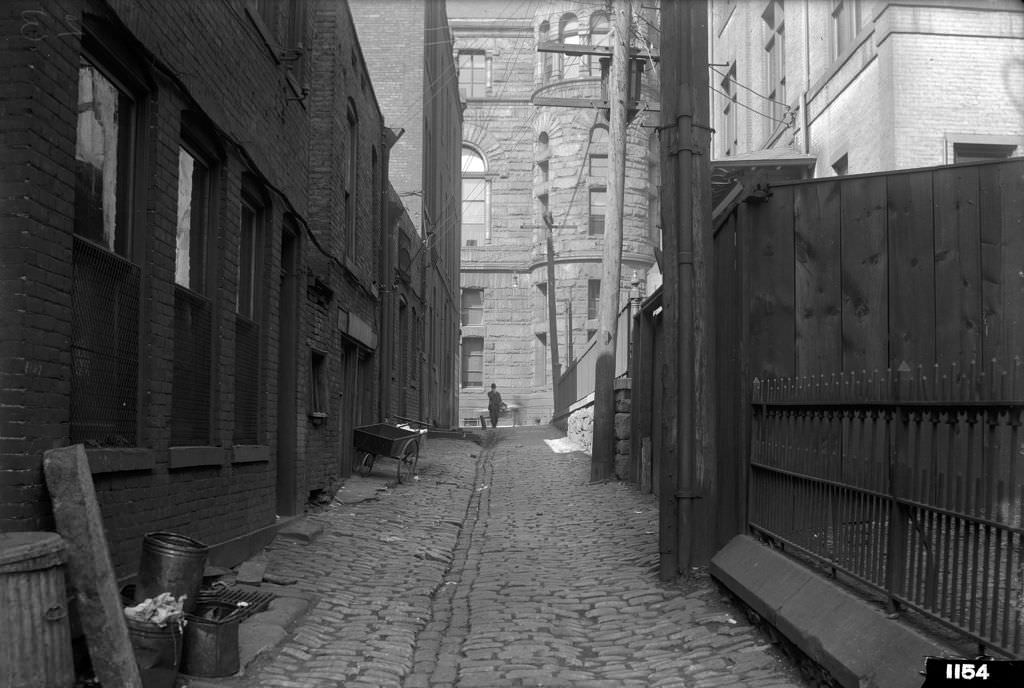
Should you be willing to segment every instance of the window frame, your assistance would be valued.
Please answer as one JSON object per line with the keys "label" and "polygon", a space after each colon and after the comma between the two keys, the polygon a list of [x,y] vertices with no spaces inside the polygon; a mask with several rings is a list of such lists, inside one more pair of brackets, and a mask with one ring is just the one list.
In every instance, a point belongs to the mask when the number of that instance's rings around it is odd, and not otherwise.
{"label": "window frame", "polygon": [[491,58],[484,50],[470,49],[458,51],[457,57],[458,71],[458,87],[463,91],[465,98],[484,98],[490,95],[491,85]]}
{"label": "window frame", "polygon": [[[463,389],[474,388],[483,388],[483,369],[484,337],[480,336],[467,336],[462,338],[461,365],[461,386]],[[474,373],[479,373],[479,384],[470,384],[469,375]],[[479,370],[471,370],[469,364],[473,360],[479,360]],[[469,350],[468,346],[470,342],[474,342],[474,347],[473,352]],[[475,346],[478,342],[478,348]]]}
{"label": "window frame", "polygon": [[[484,318],[484,289],[476,287],[465,287],[461,289],[461,304],[460,313],[461,323],[463,327],[481,326],[485,323]],[[470,316],[476,314],[475,323]],[[475,299],[474,304],[469,302]]]}
{"label": "window frame", "polygon": [[[491,194],[489,168],[487,160],[481,151],[469,144],[463,142],[462,149],[460,171],[461,187],[460,185],[461,216],[460,232],[462,247],[478,246],[481,238],[485,244],[491,241]],[[471,238],[467,236],[466,229],[467,203],[479,204],[482,211],[483,220],[481,230],[475,231],[475,237]],[[482,199],[467,200],[466,186],[467,182],[482,190]],[[471,159],[480,161],[482,170],[467,170],[466,162]],[[470,245],[469,241],[475,242]]]}
{"label": "window frame", "polygon": [[344,169],[344,185],[343,189],[345,221],[345,255],[352,260],[356,258],[358,247],[358,234],[357,230],[358,220],[357,214],[359,183],[359,117],[354,103],[350,98],[347,105],[346,118],[348,128],[346,142]]}
{"label": "window frame", "polygon": [[770,0],[762,14],[763,24],[766,34],[763,44],[766,55],[765,66],[765,78],[767,94],[770,99],[771,115],[775,122],[769,121],[769,132],[781,123],[787,111],[786,98],[785,32],[784,4],[783,0]]}
{"label": "window frame", "polygon": [[[605,224],[607,208],[607,189],[603,186],[594,186],[589,189],[588,202],[588,236],[604,236],[605,232]],[[602,213],[595,213],[595,194],[602,195],[603,201],[600,205]]]}

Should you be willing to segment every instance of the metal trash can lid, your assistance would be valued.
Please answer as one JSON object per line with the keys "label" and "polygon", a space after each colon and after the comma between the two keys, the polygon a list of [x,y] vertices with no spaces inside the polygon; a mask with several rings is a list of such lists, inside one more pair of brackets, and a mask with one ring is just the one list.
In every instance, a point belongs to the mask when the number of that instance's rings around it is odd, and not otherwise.
{"label": "metal trash can lid", "polygon": [[63,539],[55,532],[12,532],[10,533],[0,533],[0,574],[6,574],[50,568],[65,563],[66,551]]}

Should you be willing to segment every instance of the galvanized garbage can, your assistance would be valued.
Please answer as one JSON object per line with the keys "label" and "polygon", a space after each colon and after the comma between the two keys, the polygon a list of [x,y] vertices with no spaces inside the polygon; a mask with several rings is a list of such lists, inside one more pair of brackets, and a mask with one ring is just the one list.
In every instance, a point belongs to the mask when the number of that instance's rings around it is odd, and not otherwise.
{"label": "galvanized garbage can", "polygon": [[73,685],[75,676],[68,617],[67,600],[63,564],[66,556],[64,542],[57,533],[47,532],[0,533],[0,628],[4,629],[4,638],[0,643],[0,679],[6,688],[67,688]]}
{"label": "galvanized garbage can", "polygon": [[183,607],[186,613],[192,612],[195,608],[201,586],[209,548],[204,544],[186,536],[170,532],[155,532],[145,534],[135,590],[135,602],[140,603],[167,591],[176,597],[187,595]]}
{"label": "galvanized garbage can", "polygon": [[200,677],[222,677],[237,673],[240,667],[239,650],[239,620],[238,607],[233,603],[221,601],[211,601],[198,604],[195,613],[187,615],[181,671],[185,674]]}
{"label": "galvanized garbage can", "polygon": [[162,627],[150,622],[139,621],[131,618],[126,618],[128,633],[138,667],[143,688],[174,688],[177,681],[182,651],[183,637],[181,626],[173,621]]}

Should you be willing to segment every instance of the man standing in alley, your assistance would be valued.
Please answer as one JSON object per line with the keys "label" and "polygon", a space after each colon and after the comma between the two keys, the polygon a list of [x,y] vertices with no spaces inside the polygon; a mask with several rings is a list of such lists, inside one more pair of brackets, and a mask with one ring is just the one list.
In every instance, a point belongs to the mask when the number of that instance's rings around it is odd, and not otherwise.
{"label": "man standing in alley", "polygon": [[488,405],[492,426],[492,428],[496,428],[500,411],[505,406],[500,393],[496,389],[496,384],[492,383],[488,396],[489,401]]}

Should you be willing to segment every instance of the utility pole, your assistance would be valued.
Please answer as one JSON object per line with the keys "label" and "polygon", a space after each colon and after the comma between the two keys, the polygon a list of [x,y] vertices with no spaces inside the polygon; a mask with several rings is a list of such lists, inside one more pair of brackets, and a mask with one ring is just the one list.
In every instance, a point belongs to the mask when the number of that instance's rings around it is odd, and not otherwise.
{"label": "utility pole", "polygon": [[631,0],[612,0],[612,57],[609,69],[608,91],[609,113],[609,173],[599,305],[599,327],[596,344],[595,384],[591,481],[605,480],[613,474],[615,450],[614,410],[614,384],[622,250],[627,111],[629,106],[628,83],[630,60],[630,44]]}
{"label": "utility pole", "polygon": [[548,336],[551,360],[553,408],[556,412],[559,408],[557,396],[561,370],[560,366],[557,327],[555,270],[554,257],[553,237],[554,223],[552,214],[548,212],[543,215],[543,220],[547,229],[546,234],[548,322]]}
{"label": "utility pole", "polygon": [[713,508],[716,477],[714,437],[714,390],[710,383],[713,338],[709,278],[713,239],[711,223],[709,93],[707,62],[707,0],[662,3],[662,115],[661,134],[663,182],[664,262],[665,358],[658,375],[663,386],[662,435],[665,439],[660,473],[659,524],[660,576],[670,581],[710,558],[715,539]]}

